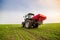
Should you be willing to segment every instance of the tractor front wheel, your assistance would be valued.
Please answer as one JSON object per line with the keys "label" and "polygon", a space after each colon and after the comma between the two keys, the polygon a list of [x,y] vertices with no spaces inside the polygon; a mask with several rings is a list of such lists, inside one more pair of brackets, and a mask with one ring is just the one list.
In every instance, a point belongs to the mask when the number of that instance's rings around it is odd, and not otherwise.
{"label": "tractor front wheel", "polygon": [[22,22],[22,27],[25,27],[25,22]]}

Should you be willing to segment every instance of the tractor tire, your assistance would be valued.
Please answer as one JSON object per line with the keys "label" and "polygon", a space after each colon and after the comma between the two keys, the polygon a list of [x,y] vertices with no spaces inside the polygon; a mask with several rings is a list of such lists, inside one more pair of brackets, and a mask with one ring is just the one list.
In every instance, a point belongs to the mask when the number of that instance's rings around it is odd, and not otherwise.
{"label": "tractor tire", "polygon": [[25,22],[25,28],[30,29],[32,25],[30,21],[29,20]]}
{"label": "tractor tire", "polygon": [[34,23],[36,24],[33,24],[33,28],[38,28],[38,23]]}
{"label": "tractor tire", "polygon": [[25,27],[25,22],[22,22],[22,27]]}

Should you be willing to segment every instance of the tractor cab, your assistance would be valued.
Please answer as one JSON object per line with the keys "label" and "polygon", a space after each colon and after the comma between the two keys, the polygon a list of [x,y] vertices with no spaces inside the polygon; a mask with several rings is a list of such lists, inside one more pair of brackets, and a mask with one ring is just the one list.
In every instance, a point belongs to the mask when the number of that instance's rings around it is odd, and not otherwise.
{"label": "tractor cab", "polygon": [[27,13],[29,14],[25,15],[25,19],[30,19],[35,15],[32,13]]}

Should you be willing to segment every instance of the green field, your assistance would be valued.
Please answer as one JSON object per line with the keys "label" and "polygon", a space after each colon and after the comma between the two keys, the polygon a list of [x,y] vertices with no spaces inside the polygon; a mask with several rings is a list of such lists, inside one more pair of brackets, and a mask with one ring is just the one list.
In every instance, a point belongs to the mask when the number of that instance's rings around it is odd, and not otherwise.
{"label": "green field", "polygon": [[60,23],[52,23],[50,24],[44,24],[39,26],[39,27],[40,28],[30,29],[21,28],[21,25],[19,24],[0,24],[0,40],[60,40]]}

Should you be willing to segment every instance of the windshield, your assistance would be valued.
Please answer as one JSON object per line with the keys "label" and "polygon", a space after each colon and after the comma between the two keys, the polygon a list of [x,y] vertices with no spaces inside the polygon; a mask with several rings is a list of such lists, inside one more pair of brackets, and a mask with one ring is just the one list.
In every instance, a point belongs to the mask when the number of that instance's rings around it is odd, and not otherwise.
{"label": "windshield", "polygon": [[28,18],[32,18],[33,16],[34,15],[29,15]]}

